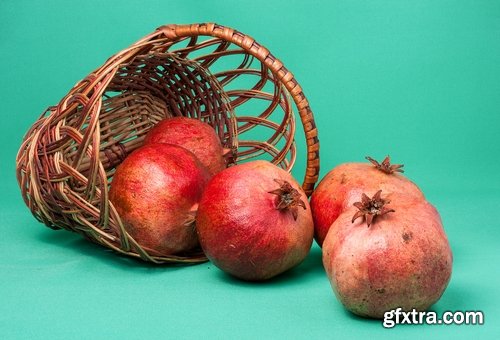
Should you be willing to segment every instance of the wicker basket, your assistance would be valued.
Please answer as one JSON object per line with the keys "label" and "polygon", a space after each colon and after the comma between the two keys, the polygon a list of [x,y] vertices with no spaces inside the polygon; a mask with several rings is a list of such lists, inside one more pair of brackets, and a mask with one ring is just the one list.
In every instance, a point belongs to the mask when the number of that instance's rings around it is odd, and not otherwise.
{"label": "wicker basket", "polygon": [[139,41],[108,59],[103,65],[75,85],[57,106],[49,107],[27,133],[17,156],[17,176],[24,200],[36,218],[52,229],[67,229],[81,234],[90,240],[120,253],[156,263],[195,263],[207,260],[200,250],[187,254],[162,257],[149,255],[124,229],[119,216],[108,198],[108,189],[116,167],[131,151],[140,146],[145,135],[154,124],[166,117],[182,115],[197,118],[209,123],[215,128],[224,146],[230,150],[230,161],[236,163],[257,158],[266,159],[288,170],[292,168],[296,156],[294,111],[298,111],[305,134],[307,149],[307,166],[303,186],[307,194],[311,194],[319,172],[319,144],[313,115],[307,100],[293,75],[265,48],[250,37],[230,28],[211,23],[203,24],[162,26]]}

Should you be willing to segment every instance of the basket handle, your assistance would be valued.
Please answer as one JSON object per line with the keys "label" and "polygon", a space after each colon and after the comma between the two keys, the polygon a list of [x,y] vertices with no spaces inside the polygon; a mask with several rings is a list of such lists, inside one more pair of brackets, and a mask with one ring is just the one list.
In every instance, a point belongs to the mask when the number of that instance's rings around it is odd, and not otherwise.
{"label": "basket handle", "polygon": [[290,93],[298,109],[303,128],[305,134],[307,149],[307,163],[305,176],[302,186],[306,194],[310,196],[318,179],[319,173],[319,142],[317,130],[312,111],[310,108],[309,103],[300,86],[290,71],[284,67],[283,63],[271,54],[268,49],[258,43],[251,37],[231,28],[213,23],[200,23],[198,24],[177,25],[175,24],[165,25],[158,28],[154,35],[162,34],[169,39],[174,40],[187,37],[198,36],[210,36],[225,40],[234,44],[244,49],[268,67],[271,71],[283,84]]}

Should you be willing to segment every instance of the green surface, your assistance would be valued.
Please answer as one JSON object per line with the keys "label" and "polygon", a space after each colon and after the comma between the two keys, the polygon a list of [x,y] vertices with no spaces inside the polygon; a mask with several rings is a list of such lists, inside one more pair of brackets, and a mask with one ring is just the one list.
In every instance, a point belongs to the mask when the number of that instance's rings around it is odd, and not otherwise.
{"label": "green surface", "polygon": [[[0,46],[2,119],[0,138],[0,322],[0,339],[195,338],[408,338],[500,338],[499,260],[500,156],[500,1],[247,1],[141,1],[6,1],[0,1]],[[408,176],[418,183],[440,212],[454,252],[454,271],[448,289],[433,310],[484,310],[484,326],[397,326],[391,330],[382,328],[381,322],[357,318],[344,311],[332,293],[322,267],[320,249],[315,246],[303,265],[269,283],[249,284],[228,278],[210,263],[186,267],[171,266],[155,267],[117,256],[70,233],[52,231],[35,221],[21,200],[14,174],[16,153],[24,133],[46,107],[55,104],[78,81],[112,55],[164,23],[186,23],[214,21],[248,33],[271,50],[297,76],[312,105],[320,134],[322,175],[340,162],[361,161],[366,154],[380,158],[389,152],[396,162],[405,162]],[[305,162],[301,156],[293,173],[301,180]],[[299,129],[299,148],[304,145]]]}

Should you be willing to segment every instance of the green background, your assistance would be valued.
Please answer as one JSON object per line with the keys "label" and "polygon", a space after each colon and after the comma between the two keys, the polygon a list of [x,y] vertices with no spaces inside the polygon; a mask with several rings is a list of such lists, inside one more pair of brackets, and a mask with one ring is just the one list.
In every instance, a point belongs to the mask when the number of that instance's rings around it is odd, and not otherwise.
{"label": "green background", "polygon": [[[498,136],[500,117],[500,1],[244,1],[4,1],[0,1],[0,96],[3,121],[0,125],[0,339],[31,338],[293,338],[396,337],[437,338],[500,338],[499,279],[500,142]],[[315,245],[303,265],[267,283],[251,284],[231,279],[209,263],[189,267],[169,266],[156,267],[116,256],[67,231],[52,231],[35,221],[23,203],[15,179],[15,155],[25,132],[47,106],[56,104],[75,83],[111,56],[163,24],[203,22],[212,21],[238,29],[265,45],[295,74],[310,101],[317,122],[321,144],[321,176],[340,162],[361,161],[366,154],[380,159],[388,153],[396,163],[405,163],[406,174],[417,183],[440,211],[454,254],[453,278],[441,300],[432,308],[437,311],[480,310],[486,314],[484,326],[397,326],[391,330],[382,328],[380,321],[360,319],[346,312],[335,298],[322,268],[320,249]],[[303,152],[293,173],[301,181],[304,169]],[[300,149],[305,150],[300,128],[297,137]]]}

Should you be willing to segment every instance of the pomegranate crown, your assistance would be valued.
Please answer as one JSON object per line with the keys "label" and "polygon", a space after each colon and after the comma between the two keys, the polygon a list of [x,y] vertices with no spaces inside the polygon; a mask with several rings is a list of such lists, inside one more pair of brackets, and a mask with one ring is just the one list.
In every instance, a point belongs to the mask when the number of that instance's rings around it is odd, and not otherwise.
{"label": "pomegranate crown", "polygon": [[301,198],[301,193],[296,189],[288,182],[284,180],[278,179],[273,180],[280,185],[280,188],[267,192],[278,196],[276,208],[278,210],[289,210],[292,214],[295,221],[298,216],[298,207],[301,207],[306,210],[306,206],[304,202]]}
{"label": "pomegranate crown", "polygon": [[361,201],[353,204],[355,207],[359,209],[354,215],[352,219],[352,223],[360,217],[364,217],[366,221],[368,227],[372,224],[376,216],[381,216],[386,214],[390,212],[395,212],[395,210],[387,207],[385,205],[390,203],[390,200],[385,199],[381,198],[381,194],[382,190],[378,190],[372,198],[370,198],[364,193],[362,194]]}
{"label": "pomegranate crown", "polygon": [[369,161],[379,170],[388,174],[393,174],[391,173],[398,172],[403,173],[404,171],[402,168],[405,166],[402,164],[390,164],[390,155],[386,156],[384,160],[380,163],[376,160],[368,156],[364,157]]}

